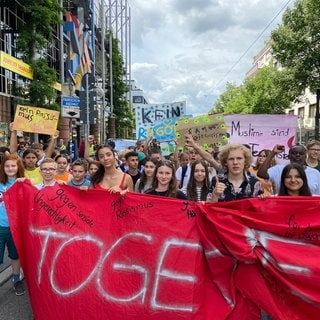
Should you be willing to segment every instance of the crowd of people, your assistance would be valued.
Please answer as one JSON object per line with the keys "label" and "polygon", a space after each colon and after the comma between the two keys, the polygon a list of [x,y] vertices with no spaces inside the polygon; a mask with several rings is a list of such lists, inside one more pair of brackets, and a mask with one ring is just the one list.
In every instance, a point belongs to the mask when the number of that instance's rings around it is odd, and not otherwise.
{"label": "crowd of people", "polygon": [[3,193],[15,183],[29,179],[34,186],[39,189],[58,184],[64,184],[84,190],[94,188],[124,195],[127,191],[194,201],[221,202],[256,197],[262,199],[271,196],[311,196],[320,195],[320,141],[310,141],[307,146],[295,145],[289,149],[289,164],[277,164],[277,155],[284,151],[284,147],[276,144],[272,150],[261,149],[258,153],[255,163],[249,146],[240,144],[228,144],[219,150],[206,151],[194,141],[192,135],[186,135],[184,147],[176,145],[175,152],[166,156],[162,155],[160,145],[153,140],[139,141],[133,146],[125,150],[117,150],[115,143],[111,139],[102,145],[94,144],[94,135],[86,137],[84,143],[79,146],[79,158],[71,162],[63,140],[59,138],[59,134],[52,135],[46,144],[31,141],[29,137],[19,137],[10,124],[11,134],[10,145],[0,147],[0,190],[1,194],[0,211],[0,263],[3,262],[5,247],[12,262],[13,283],[16,294],[21,295],[25,293],[18,255],[11,235],[9,223],[3,199]]}

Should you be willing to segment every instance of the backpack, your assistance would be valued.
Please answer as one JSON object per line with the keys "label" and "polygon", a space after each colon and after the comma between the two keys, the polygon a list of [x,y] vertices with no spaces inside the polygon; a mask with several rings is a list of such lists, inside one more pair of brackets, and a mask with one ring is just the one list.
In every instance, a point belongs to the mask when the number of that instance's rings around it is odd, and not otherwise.
{"label": "backpack", "polygon": [[188,169],[188,165],[186,165],[182,167],[182,172],[181,179],[180,183],[179,188],[182,188],[183,187],[183,183],[187,169]]}

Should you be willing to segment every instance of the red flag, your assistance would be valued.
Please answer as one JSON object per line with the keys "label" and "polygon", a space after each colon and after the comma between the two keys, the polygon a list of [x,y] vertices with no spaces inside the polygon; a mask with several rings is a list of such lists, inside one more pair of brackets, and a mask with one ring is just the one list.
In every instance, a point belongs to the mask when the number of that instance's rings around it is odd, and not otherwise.
{"label": "red flag", "polygon": [[174,199],[131,193],[124,196],[110,194],[106,191],[96,190],[84,191],[67,186],[48,187],[39,191],[28,182],[16,184],[5,193],[4,197],[12,231],[28,284],[33,311],[36,319],[170,319],[260,319],[260,310],[264,310],[275,319],[318,319],[320,314],[319,295],[319,206],[317,197],[274,197],[266,200],[250,199],[214,204],[208,203],[204,204]]}

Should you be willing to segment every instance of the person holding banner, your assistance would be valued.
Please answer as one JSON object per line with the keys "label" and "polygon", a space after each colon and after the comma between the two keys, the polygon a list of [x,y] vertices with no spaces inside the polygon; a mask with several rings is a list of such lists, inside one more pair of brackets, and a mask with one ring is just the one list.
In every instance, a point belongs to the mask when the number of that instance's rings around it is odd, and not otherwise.
{"label": "person holding banner", "polygon": [[300,164],[292,163],[285,166],[282,172],[281,177],[280,188],[278,196],[312,196],[311,192],[308,185],[307,180],[306,174],[304,168]]}
{"label": "person holding banner", "polygon": [[[290,163],[297,163],[303,166],[307,177],[308,185],[313,196],[314,195],[320,195],[320,172],[316,169],[305,166],[306,156],[306,148],[301,145],[293,145],[289,150],[289,157]],[[273,193],[278,194],[279,192],[281,179],[281,175],[285,165],[280,164],[270,167],[270,164],[274,156],[284,151],[284,146],[276,144],[271,152],[263,163],[259,168],[257,173],[258,177],[265,179],[274,183],[276,189]]]}
{"label": "person holding banner", "polygon": [[107,190],[111,193],[118,193],[123,194],[128,191],[134,191],[133,182],[131,176],[127,174],[122,172],[120,168],[119,170],[116,165],[116,159],[114,151],[111,146],[107,145],[102,145],[97,148],[96,156],[100,164],[98,169],[91,177],[91,187],[102,190]]}
{"label": "person holding banner", "polygon": [[199,159],[192,163],[190,177],[188,183],[186,187],[181,188],[181,191],[187,196],[188,200],[195,201],[195,202],[200,201],[206,201],[209,189],[210,184],[209,179],[209,170],[206,161],[202,159]]}
{"label": "person holding banner", "polygon": [[42,178],[42,182],[34,186],[40,190],[44,188],[44,187],[53,186],[59,183],[60,184],[64,184],[65,182],[61,180],[62,181],[59,181],[55,180],[55,177],[57,169],[57,163],[51,158],[44,158],[40,165],[40,170]]}
{"label": "person holding banner", "polygon": [[217,175],[212,178],[211,185],[209,189],[207,200],[213,202],[218,202],[236,200],[253,197],[257,197],[263,194],[263,188],[259,180],[248,171],[252,161],[252,155],[249,149],[241,144],[228,144],[221,150],[218,156],[222,166],[225,170],[225,173]]}
{"label": "person holding banner", "polygon": [[187,199],[186,195],[181,191],[178,188],[177,180],[175,174],[175,169],[174,165],[171,161],[167,160],[160,160],[157,164],[155,169],[154,178],[151,189],[145,193],[147,194],[154,195],[166,197],[170,197],[180,199]]}
{"label": "person holding banner", "polygon": [[20,296],[26,293],[25,288],[23,282],[20,278],[20,263],[17,250],[12,237],[8,219],[7,211],[3,199],[4,194],[16,181],[20,179],[24,180],[24,170],[22,161],[20,157],[16,154],[8,154],[4,159],[1,164],[0,169],[0,264],[2,264],[5,250],[5,246],[7,246],[8,254],[11,260],[13,278],[13,284],[16,295]]}

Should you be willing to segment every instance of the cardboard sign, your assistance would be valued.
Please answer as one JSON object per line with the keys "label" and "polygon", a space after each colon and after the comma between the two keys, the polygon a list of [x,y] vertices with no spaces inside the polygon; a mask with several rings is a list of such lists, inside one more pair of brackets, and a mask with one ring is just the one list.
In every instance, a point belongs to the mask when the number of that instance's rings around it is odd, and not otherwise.
{"label": "cardboard sign", "polygon": [[58,122],[59,118],[59,112],[57,111],[41,108],[21,105],[17,105],[14,121],[13,128],[15,130],[20,130],[26,132],[40,133],[43,134],[54,135],[57,129]]}
{"label": "cardboard sign", "polygon": [[176,134],[177,140],[180,145],[185,145],[185,134],[191,134],[195,142],[200,145],[204,146],[205,149],[207,149],[209,145],[214,144],[219,147],[224,145],[228,143],[227,134],[227,127],[224,121],[223,115],[205,115],[196,117],[179,119],[176,123]]}

